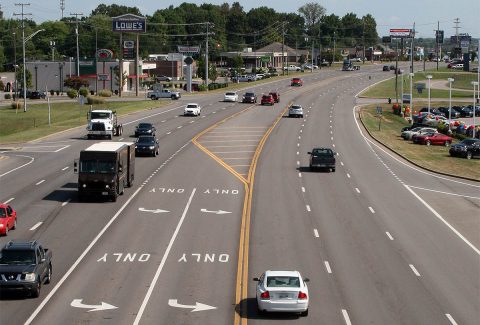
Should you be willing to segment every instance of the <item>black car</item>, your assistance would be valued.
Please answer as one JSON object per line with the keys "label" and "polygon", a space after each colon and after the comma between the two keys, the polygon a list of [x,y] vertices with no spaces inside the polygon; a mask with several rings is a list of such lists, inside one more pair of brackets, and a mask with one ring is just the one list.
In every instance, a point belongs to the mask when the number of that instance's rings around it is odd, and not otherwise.
{"label": "black car", "polygon": [[388,65],[384,65],[382,69],[382,71],[389,71],[390,69]]}
{"label": "black car", "polygon": [[455,110],[459,112],[461,117],[473,117],[473,111],[470,107],[466,106],[461,107],[459,106],[455,106],[451,109],[455,108]]}
{"label": "black car", "polygon": [[467,107],[472,110],[472,112],[474,111],[475,112],[475,116],[480,116],[480,106],[477,106],[476,104],[475,109],[473,105],[468,105]]}
{"label": "black car", "polygon": [[242,98],[242,103],[257,103],[257,97],[254,93],[250,92],[248,92],[244,94]]}
{"label": "black car", "polygon": [[159,154],[159,144],[157,139],[153,136],[145,135],[141,135],[143,136],[139,136],[135,144],[135,153],[136,155],[140,155],[144,154],[154,156],[154,157]]}
{"label": "black car", "polygon": [[311,152],[307,152],[310,156],[309,168],[313,171],[314,169],[321,168],[335,172],[336,164],[335,153],[332,149],[328,148],[313,148]]}
{"label": "black car", "polygon": [[439,111],[443,113],[445,117],[449,118],[449,117],[451,113],[451,118],[454,119],[458,118],[460,117],[460,113],[454,109],[452,108],[450,113],[450,109],[447,107],[439,107],[438,110]]}
{"label": "black car", "polygon": [[46,97],[46,96],[45,92],[35,91],[31,91],[29,95],[29,99],[45,99]]}
{"label": "black car", "polygon": [[137,137],[141,135],[148,135],[155,136],[156,129],[154,125],[150,123],[140,123],[136,126],[135,131],[135,137]]}
{"label": "black car", "polygon": [[480,139],[467,138],[460,142],[460,143],[452,145],[449,151],[450,155],[454,157],[456,156],[463,157],[469,159],[470,159],[476,156],[480,157]]}
{"label": "black car", "polygon": [[394,65],[390,65],[389,68],[391,70],[395,70],[395,66]]}
{"label": "black car", "polygon": [[[441,116],[445,116],[445,114],[438,109],[436,108],[431,107],[430,110],[430,114],[435,115]],[[424,108],[420,109],[419,113],[426,112],[428,112],[428,107],[422,107]]]}

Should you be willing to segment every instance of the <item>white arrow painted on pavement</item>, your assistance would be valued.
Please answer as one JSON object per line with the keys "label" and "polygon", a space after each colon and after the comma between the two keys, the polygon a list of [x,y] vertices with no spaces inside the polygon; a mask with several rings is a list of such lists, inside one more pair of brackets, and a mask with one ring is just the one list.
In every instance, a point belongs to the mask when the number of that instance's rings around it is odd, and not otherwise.
{"label": "white arrow painted on pavement", "polygon": [[104,302],[101,302],[101,305],[87,305],[82,303],[82,300],[84,299],[75,299],[71,302],[71,306],[74,307],[78,308],[91,309],[86,312],[96,311],[113,309],[117,309],[119,307],[114,306]]}
{"label": "white arrow painted on pavement", "polygon": [[170,211],[159,209],[152,210],[146,209],[142,207],[141,207],[137,210],[141,211],[146,212],[156,213],[155,214],[159,213],[163,213],[170,212]]}
{"label": "white arrow painted on pavement", "polygon": [[211,306],[204,304],[196,302],[196,304],[194,305],[185,305],[179,304],[177,299],[169,299],[168,304],[168,305],[172,307],[183,308],[190,308],[192,309],[191,312],[202,311],[213,309],[217,309],[217,307]]}
{"label": "white arrow painted on pavement", "polygon": [[201,209],[201,212],[207,213],[222,214],[227,214],[232,213],[232,212],[220,210],[216,211],[212,211],[205,209]]}

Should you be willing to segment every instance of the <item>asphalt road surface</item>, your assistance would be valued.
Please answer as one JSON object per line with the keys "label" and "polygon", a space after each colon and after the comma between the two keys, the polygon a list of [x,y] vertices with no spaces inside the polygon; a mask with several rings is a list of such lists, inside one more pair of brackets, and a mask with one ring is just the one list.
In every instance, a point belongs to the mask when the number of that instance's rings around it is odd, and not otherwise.
{"label": "asphalt road surface", "polygon": [[[414,167],[369,138],[358,120],[355,95],[367,86],[391,76],[382,72],[379,65],[352,72],[325,70],[304,74],[304,87],[290,87],[288,79],[250,87],[257,94],[277,89],[281,95],[280,103],[270,106],[222,102],[223,94],[215,93],[185,97],[166,106],[121,117],[125,136],[112,141],[133,141],[134,126],[141,120],[156,124],[160,147],[159,157],[137,157],[135,183],[115,203],[98,201],[78,202],[73,162],[79,152],[97,140],[86,140],[84,128],[74,129],[33,142],[18,145],[17,150],[2,153],[0,163],[0,201],[12,204],[19,214],[18,228],[0,241],[37,239],[53,251],[53,278],[51,284],[43,286],[40,298],[32,299],[20,294],[1,294],[0,305],[2,324],[258,324],[262,323],[347,324],[476,324],[480,318],[480,260],[479,183],[433,174]],[[269,269],[297,270],[310,279],[310,308],[308,317],[286,314],[259,315],[256,306],[254,277]],[[336,172],[310,172],[307,151],[316,146],[329,146],[338,153]],[[286,118],[286,109],[291,102],[301,104],[306,111],[303,119]],[[203,107],[200,117],[183,117],[183,107],[188,102],[197,102]]]}

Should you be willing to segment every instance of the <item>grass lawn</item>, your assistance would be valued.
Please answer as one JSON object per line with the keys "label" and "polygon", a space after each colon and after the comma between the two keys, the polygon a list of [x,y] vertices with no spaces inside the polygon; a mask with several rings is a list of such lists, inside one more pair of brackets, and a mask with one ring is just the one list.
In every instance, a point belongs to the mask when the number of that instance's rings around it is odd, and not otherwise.
{"label": "grass lawn", "polygon": [[[452,90],[452,99],[459,98],[473,98],[473,87],[470,82],[477,80],[477,75],[473,73],[467,73],[452,71],[444,72],[428,71],[416,72],[413,81],[413,98],[419,98],[428,99],[428,85],[426,75],[432,75],[432,80],[444,80],[447,85],[449,77],[455,80],[452,84],[452,88],[471,90],[471,92],[465,91]],[[395,78],[392,78],[378,84],[368,89],[360,94],[361,97],[380,98],[395,98]],[[449,98],[449,90],[437,89],[431,88],[431,98]],[[410,80],[408,74],[403,73],[403,93],[410,93]],[[425,83],[425,89],[419,94],[415,86],[416,83]],[[402,78],[399,74],[397,83],[399,98],[401,97],[401,86]]]}
{"label": "grass lawn", "polygon": [[[23,107],[21,104],[17,111],[9,106],[0,108],[0,144],[23,142],[33,140],[51,134],[71,128],[87,124],[87,113],[90,108],[90,105],[80,105],[77,103],[51,103],[51,126],[48,125],[48,106],[46,102],[39,104],[30,104],[27,108],[27,112],[23,112]],[[124,115],[138,110],[161,107],[171,102],[169,101],[149,101],[109,102],[99,105],[93,105],[94,110],[104,108],[116,110],[119,115]]]}
{"label": "grass lawn", "polygon": [[[480,158],[468,160],[464,158],[458,158],[450,157],[448,152],[450,148],[442,146],[430,146],[413,144],[411,141],[406,141],[401,138],[400,133],[401,128],[408,125],[404,119],[397,115],[392,114],[391,105],[384,104],[380,105],[375,104],[365,106],[361,108],[361,118],[365,126],[373,137],[393,150],[420,166],[436,171],[459,176],[475,179],[480,181]],[[379,132],[379,119],[375,114],[377,106],[382,106],[383,115],[382,115],[380,130]],[[455,144],[459,140],[454,140]]]}

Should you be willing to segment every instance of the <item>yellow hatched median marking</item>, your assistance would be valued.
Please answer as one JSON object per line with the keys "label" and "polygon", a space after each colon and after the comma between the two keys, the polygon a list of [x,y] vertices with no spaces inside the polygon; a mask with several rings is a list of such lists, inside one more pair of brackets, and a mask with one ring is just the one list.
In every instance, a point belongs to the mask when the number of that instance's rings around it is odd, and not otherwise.
{"label": "yellow hatched median marking", "polygon": [[[247,179],[245,174],[241,174],[234,170],[231,166],[227,164],[201,144],[198,140],[204,134],[215,128],[220,129],[219,126],[229,120],[250,109],[250,107],[235,114],[213,125],[195,136],[192,141],[195,145],[229,171],[235,176],[244,184],[245,192],[241,223],[236,280],[236,285],[235,304],[237,308],[234,314],[234,325],[247,325],[247,305],[246,301],[248,293],[248,266],[249,242],[251,215],[251,208],[253,193],[253,187],[257,163],[261,152],[266,141],[271,133],[288,109],[290,103],[284,109],[271,126],[267,130],[256,147],[248,173]],[[266,129],[263,127],[235,127],[238,128],[261,128]],[[214,141],[202,141],[202,143],[209,142],[216,142]]]}

